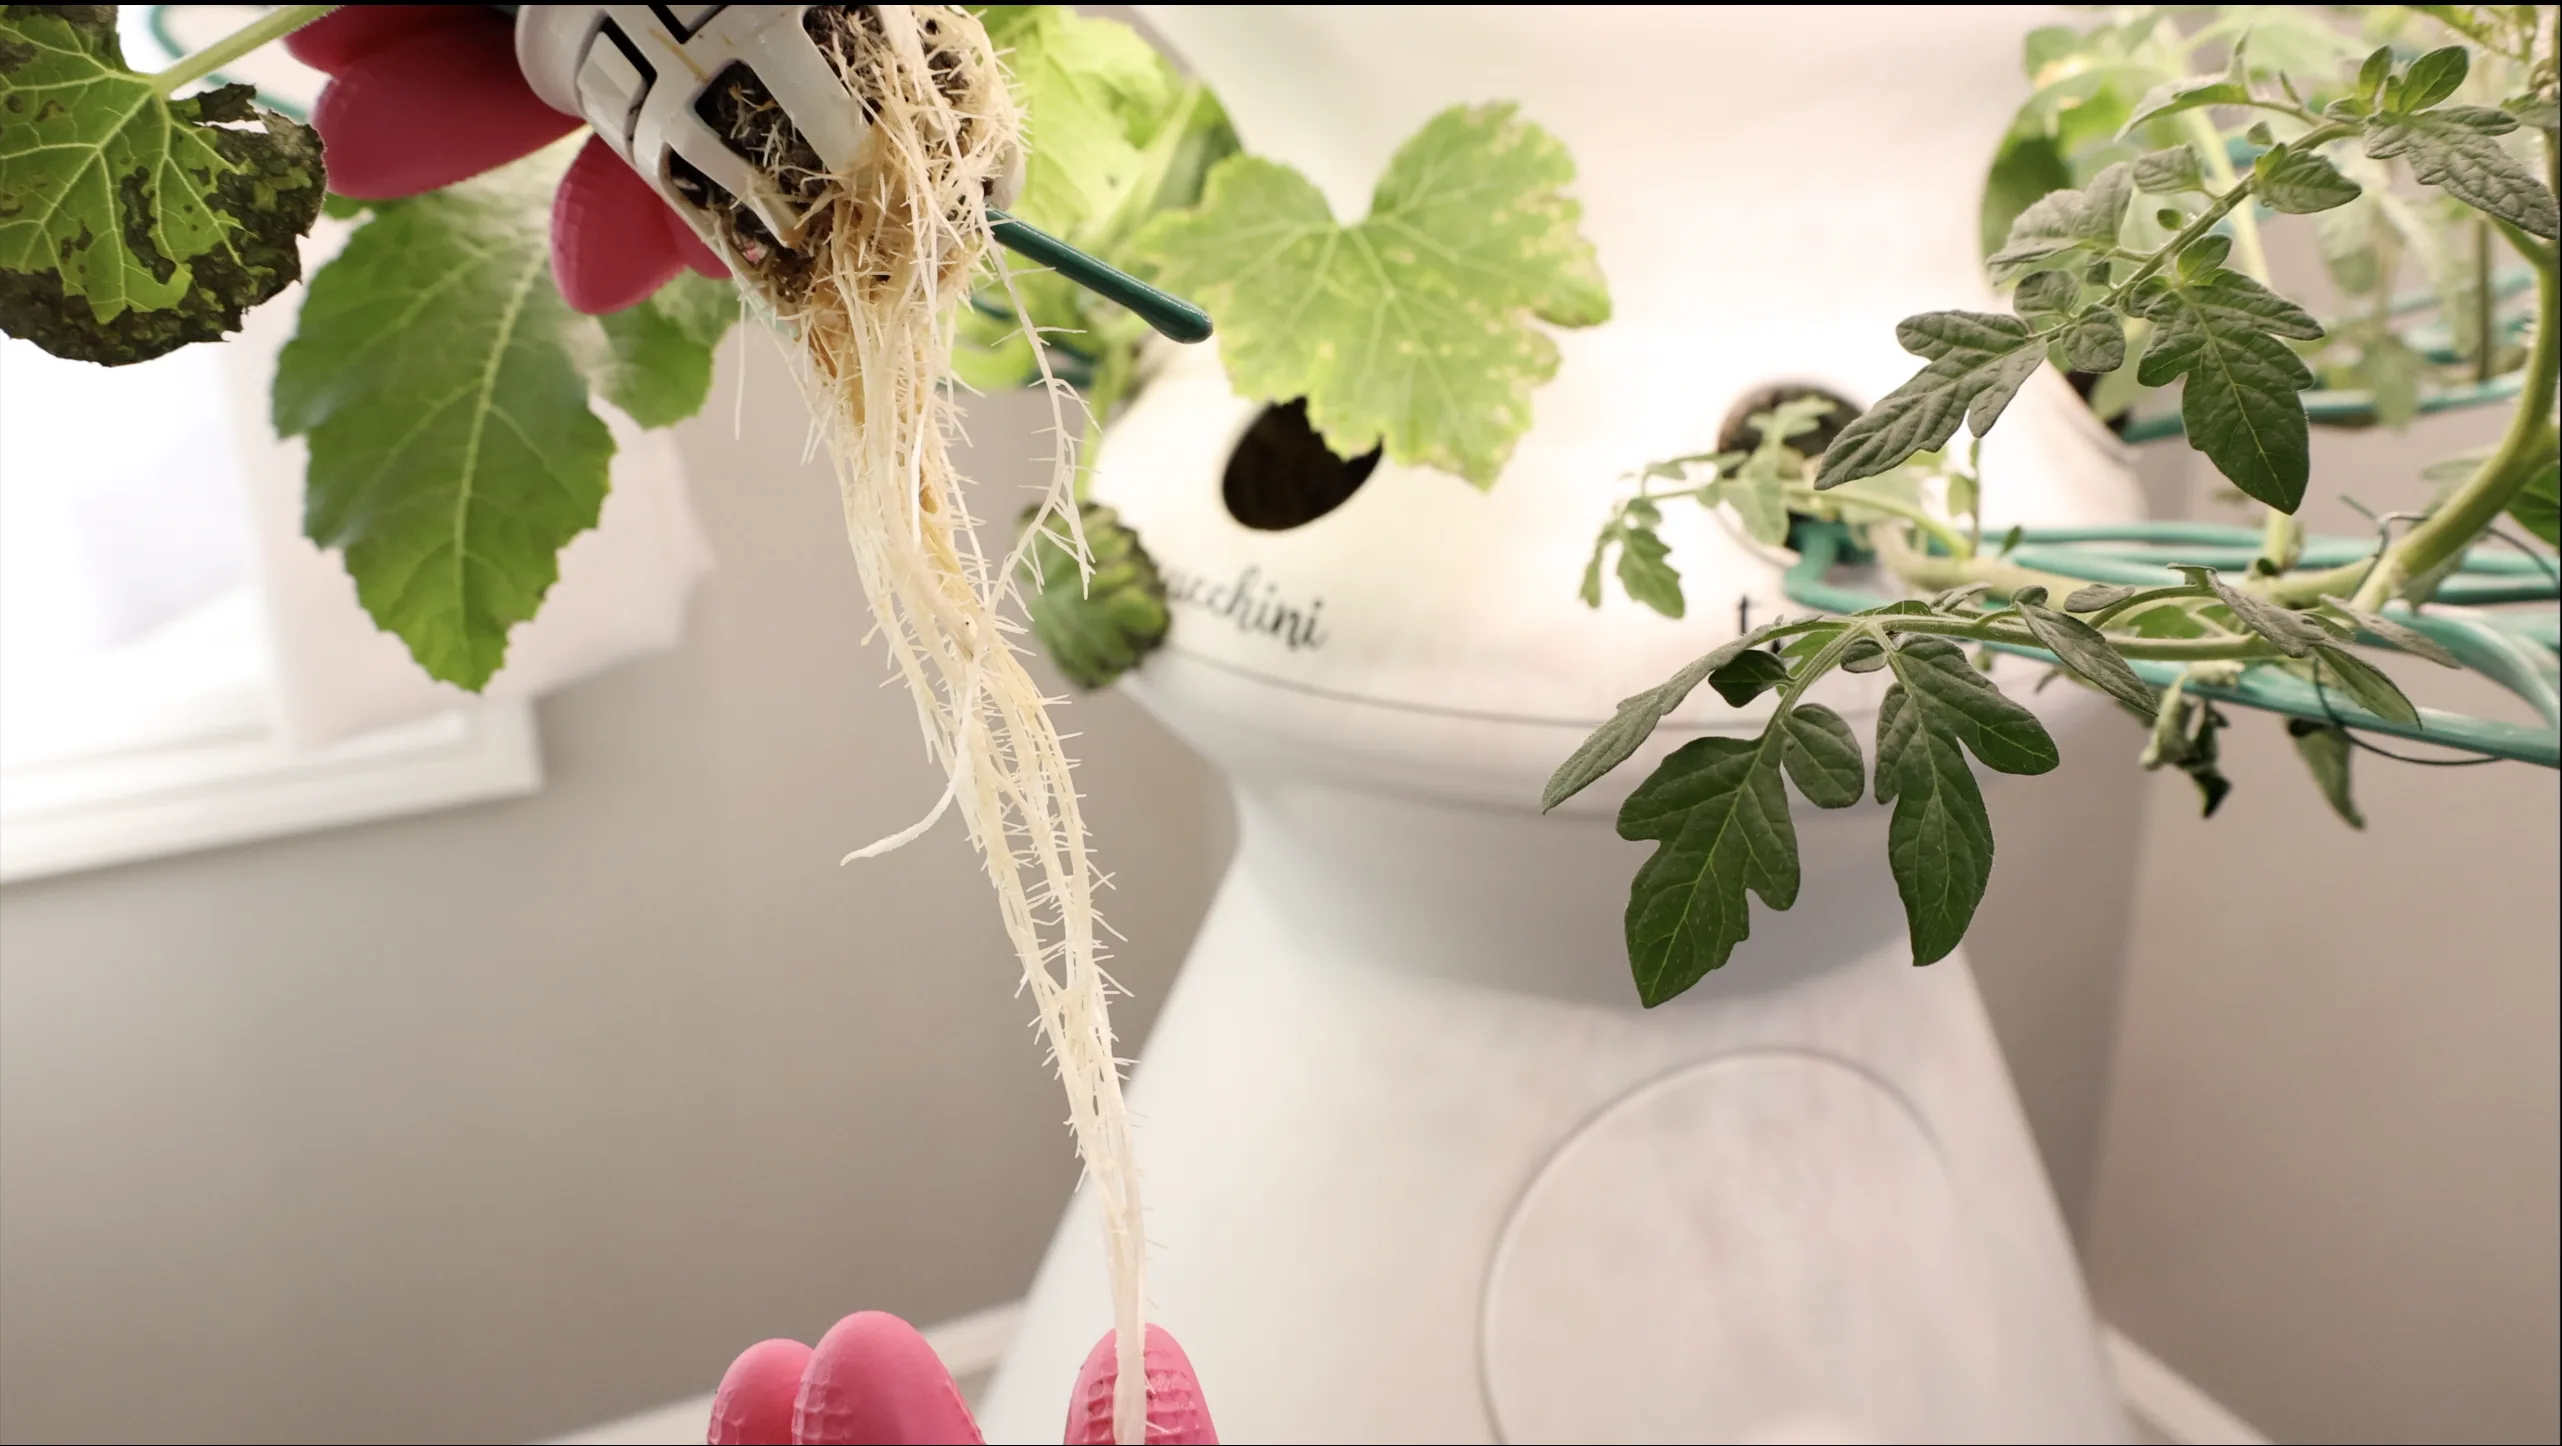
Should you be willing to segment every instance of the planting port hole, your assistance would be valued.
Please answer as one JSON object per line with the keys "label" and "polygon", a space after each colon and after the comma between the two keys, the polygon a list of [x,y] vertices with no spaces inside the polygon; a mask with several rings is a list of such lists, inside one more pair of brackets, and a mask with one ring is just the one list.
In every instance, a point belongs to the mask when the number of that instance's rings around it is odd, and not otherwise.
{"label": "planting port hole", "polygon": [[1268,407],[1246,431],[1229,458],[1224,472],[1222,495],[1228,512],[1239,524],[1261,531],[1285,531],[1306,525],[1340,507],[1364,484],[1382,459],[1380,448],[1350,460],[1335,456],[1308,422],[1304,399]]}
{"label": "planting port hole", "polygon": [[1806,457],[1819,456],[1862,410],[1861,406],[1831,389],[1807,383],[1780,382],[1763,384],[1746,392],[1730,407],[1719,427],[1716,451],[1750,453],[1760,444],[1760,433],[1749,422],[1750,417],[1802,398],[1817,397],[1833,402],[1834,410],[1817,420],[1814,430],[1790,440],[1788,445]]}

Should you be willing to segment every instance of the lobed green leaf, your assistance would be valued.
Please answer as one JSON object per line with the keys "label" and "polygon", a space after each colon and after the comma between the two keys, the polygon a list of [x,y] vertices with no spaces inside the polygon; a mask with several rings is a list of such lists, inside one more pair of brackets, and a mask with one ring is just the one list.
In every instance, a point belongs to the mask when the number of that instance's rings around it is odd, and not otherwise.
{"label": "lobed green leaf", "polygon": [[1881,702],[1877,735],[1877,799],[1896,805],[1889,827],[1889,862],[1904,904],[1914,961],[1922,965],[1946,956],[1961,941],[1988,884],[1994,848],[1989,817],[1965,754],[2003,772],[2034,774],[2051,770],[2058,760],[2052,740],[2035,718],[1974,669],[1961,648],[1945,639],[1914,636],[1888,652],[1897,679]]}
{"label": "lobed green leaf", "polygon": [[591,409],[578,357],[587,321],[571,311],[551,283],[547,201],[566,156],[556,148],[487,176],[410,199],[384,203],[310,284],[295,337],[281,352],[271,400],[278,433],[309,438],[304,530],[314,543],[340,550],[368,614],[402,639],[429,675],[477,691],[502,665],[511,628],[533,616],[557,575],[556,556],[571,538],[595,525],[606,492],[613,439]]}
{"label": "lobed green leaf", "polygon": [[2058,343],[2064,365],[2072,371],[2093,375],[2103,375],[2122,368],[2126,354],[2126,339],[2123,320],[2109,309],[2096,305],[2088,308],[2061,332]]}
{"label": "lobed green leaf", "polygon": [[1660,843],[1633,879],[1624,925],[1630,963],[1641,1001],[1650,1008],[1677,996],[1728,960],[1735,945],[1749,935],[1747,889],[1774,910],[1792,907],[1800,884],[1798,851],[1781,774],[1784,734],[1773,727],[1758,738],[1704,737],[1682,745],[1634,791],[1618,813],[1617,828],[1622,838]]}
{"label": "lobed green leaf", "polygon": [[1802,795],[1821,808],[1834,809],[1856,805],[1865,790],[1865,765],[1858,738],[1848,723],[1832,710],[1820,704],[1801,702],[1790,708],[1777,722],[1786,732],[1786,773]]}
{"label": "lobed green leaf", "polygon": [[1888,654],[1899,683],[1921,706],[1928,727],[1956,738],[1982,763],[2000,772],[2023,775],[2043,774],[2060,761],[2052,739],[2032,713],[2003,694],[1996,685],[1974,668],[1961,647],[1947,639],[1924,635],[1906,638]]}
{"label": "lobed green leaf", "polygon": [[1339,456],[1357,456],[1383,444],[1391,460],[1442,470],[1490,487],[1530,422],[1530,395],[1556,370],[1557,348],[1533,318],[1566,327],[1606,320],[1610,304],[1589,243],[1577,228],[1581,207],[1562,192],[1574,169],[1561,143],[1504,104],[1445,109],[1400,148],[1377,186],[1369,216],[1351,227],[1337,224],[1317,189],[1295,170],[1260,157],[1234,156],[1214,168],[1198,208],[1158,218],[1136,243],[1158,260],[1160,284],[1198,300],[1216,319],[1229,377],[1240,394],[1274,403],[1306,397],[1310,421]]}
{"label": "lobed green leaf", "polygon": [[2188,438],[2244,493],[2290,514],[2301,504],[2309,474],[2309,427],[2298,392],[2312,384],[2314,375],[2284,341],[2320,339],[2323,330],[2299,307],[2239,273],[2208,261],[2192,265],[2185,255],[2179,265],[2148,281],[2135,297],[2136,313],[2154,326],[2151,342],[2137,370],[2143,385],[2160,387],[2185,376],[2181,410]]}
{"label": "lobed green leaf", "polygon": [[2253,166],[2253,195],[2272,210],[2288,214],[2311,214],[2330,210],[2357,199],[2363,189],[2343,175],[2317,151],[2299,151],[2284,145],[2262,153]]}
{"label": "lobed green leaf", "polygon": [[1963,421],[1979,437],[1987,433],[2019,389],[2044,361],[2044,338],[2016,315],[1947,311],[1921,314],[1899,323],[1896,335],[1906,350],[1927,359],[1929,365],[1849,424],[1822,455],[1816,487],[1827,488],[1881,473],[1922,452],[1944,448]]}
{"label": "lobed green leaf", "polygon": [[2057,189],[2040,198],[2017,217],[2001,249],[1987,260],[1996,281],[2012,279],[2055,257],[2096,249],[2104,253],[2115,246],[2133,191],[2132,167],[2122,162],[2106,166],[2085,189]]}
{"label": "lobed green leaf", "polygon": [[1616,574],[1630,597],[1669,618],[1682,618],[1686,607],[1679,574],[1668,561],[1670,548],[1653,529],[1631,523],[1620,530],[1621,547]]}
{"label": "lobed green leaf", "polygon": [[2013,293],[2013,307],[2024,317],[2033,321],[2041,314],[2069,314],[2078,303],[2083,288],[2080,280],[2068,271],[2051,269],[2034,272],[2021,281]]}
{"label": "lobed green leaf", "polygon": [[1784,546],[1790,521],[1784,494],[1794,468],[1784,463],[1782,458],[1795,456],[1775,449],[1761,449],[1745,459],[1735,476],[1718,484],[1713,499],[1732,506],[1747,535],[1766,546]]}
{"label": "lobed green leaf", "polygon": [[2465,204],[2540,238],[2557,238],[2557,204],[2553,190],[2499,144],[2484,118],[2497,116],[2506,128],[2516,122],[2503,112],[2472,108],[2454,108],[2411,115],[2381,115],[2367,120],[2363,137],[2365,154],[2378,159],[2405,157],[2417,181],[2441,188]]}

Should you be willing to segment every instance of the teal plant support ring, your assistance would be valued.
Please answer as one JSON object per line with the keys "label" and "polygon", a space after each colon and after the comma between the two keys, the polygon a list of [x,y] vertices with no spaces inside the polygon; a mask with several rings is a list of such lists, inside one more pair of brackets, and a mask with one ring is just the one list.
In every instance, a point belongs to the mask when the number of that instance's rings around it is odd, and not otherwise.
{"label": "teal plant support ring", "polygon": [[[2230,685],[2185,682],[2186,693],[2256,709],[2553,768],[2562,768],[2562,663],[2557,662],[2556,614],[2459,616],[2448,612],[2409,612],[2396,618],[2442,643],[2469,667],[2491,678],[2532,705],[2544,721],[2542,728],[2421,708],[2417,727],[2382,718],[2280,669],[2255,665]],[[2175,560],[2194,564],[2247,543],[2256,552],[2257,535],[2245,529],[2184,521],[2094,528],[2025,529],[2009,558],[2021,566],[2087,581],[2156,587],[2177,580],[2168,570],[2173,554],[2128,555],[2137,548],[2180,548]],[[1782,583],[1792,603],[1843,615],[1882,605],[1893,599],[1829,581],[1849,539],[1840,524],[1800,524],[1796,536],[1803,549]],[[2528,558],[2476,549],[2438,595],[2452,603],[2458,581],[2485,583],[2502,596],[2475,601],[2551,601],[2562,590]],[[2128,664],[2150,684],[2165,688],[2185,672],[2180,664],[2132,658]],[[2346,549],[2345,561],[2371,555],[2373,544],[2352,539],[2307,539],[2307,555]],[[2061,667],[2061,661],[2044,649],[1995,643],[1988,648]],[[2537,573],[2531,580],[2517,575],[2522,567]]]}

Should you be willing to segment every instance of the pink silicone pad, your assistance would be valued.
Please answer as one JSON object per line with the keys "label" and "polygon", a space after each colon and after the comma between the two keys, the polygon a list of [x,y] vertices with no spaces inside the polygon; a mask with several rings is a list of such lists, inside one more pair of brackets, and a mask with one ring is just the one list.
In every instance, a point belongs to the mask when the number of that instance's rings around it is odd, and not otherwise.
{"label": "pink silicone pad", "polygon": [[[1181,1348],[1163,1328],[1149,1325],[1143,1359],[1148,1392],[1147,1443],[1169,1446],[1215,1446],[1217,1438],[1192,1365]],[[1113,1333],[1107,1332],[1090,1353],[1072,1393],[1064,1440],[1071,1446],[1109,1446],[1112,1441],[1112,1395],[1117,1376]]]}

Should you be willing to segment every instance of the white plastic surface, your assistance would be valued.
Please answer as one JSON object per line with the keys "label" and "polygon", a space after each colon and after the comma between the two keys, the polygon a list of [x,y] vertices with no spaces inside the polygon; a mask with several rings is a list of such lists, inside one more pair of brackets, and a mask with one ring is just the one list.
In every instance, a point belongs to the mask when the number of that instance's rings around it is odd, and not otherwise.
{"label": "white plastic surface", "polygon": [[[755,210],[773,234],[790,245],[797,237],[803,212],[716,135],[693,108],[706,86],[734,62],[750,67],[830,169],[841,175],[858,169],[868,153],[871,131],[834,70],[802,27],[806,5],[737,5],[675,8],[665,17],[648,5],[521,6],[517,28],[518,61],[535,93],[556,109],[585,119],[718,251],[721,244],[715,227],[673,187],[670,156],[680,157]],[[651,69],[644,79],[600,32],[609,20]]]}
{"label": "white plastic surface", "polygon": [[[1596,612],[1574,598],[1583,563],[1625,475],[1651,459],[1708,449],[1729,406],[1759,384],[1806,380],[1870,401],[1919,365],[1893,342],[1896,320],[1923,309],[1999,306],[1980,275],[1975,230],[1984,167],[2024,92],[2018,47],[2044,13],[2006,9],[1167,7],[1146,14],[1224,101],[1250,149],[1306,170],[1348,220],[1400,141],[1448,104],[1509,99],[1567,143],[1617,319],[1557,337],[1564,360],[1510,466],[1489,494],[1443,475],[1385,464],[1338,510],[1295,531],[1252,532],[1226,514],[1219,475],[1258,407],[1232,397],[1208,347],[1174,351],[1100,451],[1094,493],[1128,518],[1177,589],[1171,640],[1125,687],[1231,775],[1240,805],[1240,852],[1149,1045],[1132,1090],[1149,1205],[1151,1315],[1184,1342],[1226,1441],[2119,1439],[2123,1433],[2071,1252],[1961,954],[1916,971],[1884,857],[1884,810],[1795,810],[1806,877],[1794,912],[1761,909],[1733,963],[1676,1003],[1640,1010],[1627,977],[1620,915],[1645,846],[1616,838],[1610,813],[1656,757],[1698,730],[1758,727],[1702,694],[1623,771],[1552,817],[1536,813],[1545,776],[1616,703],[1786,604],[1776,559],[1685,508],[1665,528],[1691,604],[1676,623],[1614,595]],[[2138,516],[2122,453],[2051,373],[2028,385],[1985,450],[1988,526]],[[1082,1200],[1062,1224],[983,1418],[990,1441],[1056,1439],[1060,1395],[1108,1320],[1097,1228]],[[1820,694],[1867,736],[1882,675],[1836,679]],[[2059,687],[2036,701],[2061,738],[2088,709]]]}

